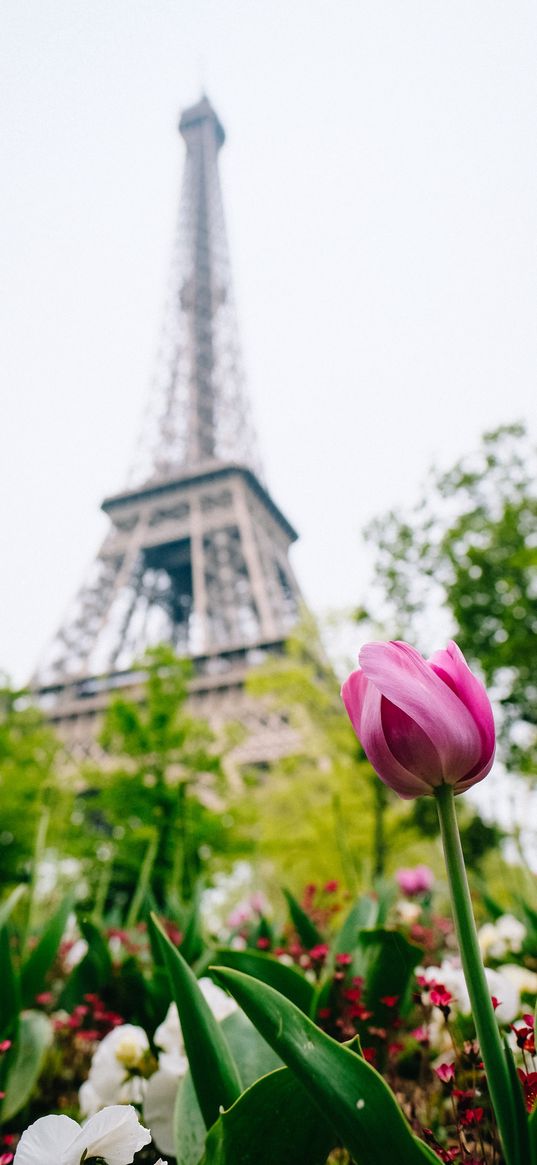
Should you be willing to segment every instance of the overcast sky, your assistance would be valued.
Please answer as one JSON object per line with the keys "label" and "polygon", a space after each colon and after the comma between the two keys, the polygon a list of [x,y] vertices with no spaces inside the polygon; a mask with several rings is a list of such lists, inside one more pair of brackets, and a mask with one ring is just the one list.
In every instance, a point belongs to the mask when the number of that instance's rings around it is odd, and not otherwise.
{"label": "overcast sky", "polygon": [[3,0],[0,9],[0,126],[3,161],[0,187],[2,450],[0,465],[2,553],[0,620],[0,664],[22,681],[30,673],[99,546],[106,524],[99,501],[124,484],[155,359],[178,202],[183,148],[176,127],[180,110],[206,89],[228,133],[221,168],[246,369],[268,482],[275,499],[302,534],[293,559],[307,599],[318,610],[363,601],[369,571],[359,532],[370,516],[400,501],[413,501],[430,462],[447,464],[475,445],[483,429],[523,416],[534,427],[537,354],[537,147],[537,12],[533,4],[487,0]]}

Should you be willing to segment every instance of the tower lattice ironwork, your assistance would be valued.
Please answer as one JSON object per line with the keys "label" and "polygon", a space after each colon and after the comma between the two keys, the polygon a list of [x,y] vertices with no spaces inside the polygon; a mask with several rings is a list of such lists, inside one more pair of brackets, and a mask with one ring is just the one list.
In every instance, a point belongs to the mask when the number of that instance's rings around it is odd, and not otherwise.
{"label": "tower lattice ironwork", "polygon": [[[169,294],[156,374],[127,488],[102,502],[111,526],[89,574],[32,680],[51,716],[71,743],[82,743],[95,733],[95,722],[114,687],[132,684],[137,679],[133,667],[146,648],[164,640],[195,661],[193,700],[214,720],[236,716],[247,670],[268,652],[280,649],[297,615],[301,595],[288,558],[288,548],[297,535],[264,487],[244,386],[217,158],[225,137],[223,127],[206,97],[182,114],[179,129],[187,147]],[[271,750],[266,741],[253,748],[254,759]]]}

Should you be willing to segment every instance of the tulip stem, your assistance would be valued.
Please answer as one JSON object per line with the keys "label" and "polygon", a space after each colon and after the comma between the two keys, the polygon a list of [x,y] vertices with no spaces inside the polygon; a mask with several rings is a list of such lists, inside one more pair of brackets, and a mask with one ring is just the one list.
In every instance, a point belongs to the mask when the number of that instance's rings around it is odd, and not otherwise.
{"label": "tulip stem", "polygon": [[451,900],[462,964],[490,1095],[497,1122],[505,1158],[507,1165],[524,1165],[521,1150],[523,1131],[517,1127],[517,1112],[509,1068],[502,1043],[480,952],[455,808],[453,786],[443,783],[435,791],[442,840],[450,890]]}

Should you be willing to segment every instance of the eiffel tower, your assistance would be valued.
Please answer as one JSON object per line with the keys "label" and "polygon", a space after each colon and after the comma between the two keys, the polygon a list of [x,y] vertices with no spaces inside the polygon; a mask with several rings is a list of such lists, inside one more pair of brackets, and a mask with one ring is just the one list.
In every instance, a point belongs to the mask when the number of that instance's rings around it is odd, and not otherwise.
{"label": "eiffel tower", "polygon": [[264,486],[245,394],[217,157],[225,139],[224,129],[206,96],[181,115],[179,130],[187,147],[168,301],[156,371],[140,439],[126,489],[102,501],[111,525],[90,572],[31,682],[50,721],[56,725],[72,756],[90,751],[111,691],[140,688],[141,677],[134,664],[149,646],[166,641],[181,655],[191,657],[195,667],[190,699],[193,713],[206,716],[216,727],[230,720],[242,720],[247,731],[238,761],[263,763],[289,748],[280,718],[247,698],[243,685],[248,671],[271,653],[280,652],[299,611],[301,596],[287,553],[297,535]]}

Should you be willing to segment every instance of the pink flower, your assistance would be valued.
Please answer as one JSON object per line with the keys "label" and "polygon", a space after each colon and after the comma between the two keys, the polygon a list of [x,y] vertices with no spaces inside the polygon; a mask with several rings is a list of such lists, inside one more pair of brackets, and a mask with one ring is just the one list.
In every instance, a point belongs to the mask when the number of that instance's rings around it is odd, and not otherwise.
{"label": "pink flower", "polygon": [[395,872],[395,879],[400,890],[409,896],[413,896],[422,893],[426,893],[430,891],[434,884],[434,875],[431,869],[423,864],[418,866],[409,868],[401,868]]}
{"label": "pink flower", "polygon": [[454,1064],[445,1062],[441,1064],[435,1069],[435,1073],[442,1082],[447,1084],[454,1080],[455,1071]]}
{"label": "pink flower", "polygon": [[442,783],[451,784],[458,794],[484,778],[492,766],[495,748],[495,733],[491,706],[483,685],[472,673],[457,645],[453,642],[426,661],[414,648],[403,642],[370,643],[363,647],[359,657],[360,669],[352,673],[343,685],[342,696],[354,729],[370,762],[380,778],[403,798],[411,798],[430,793]]}

